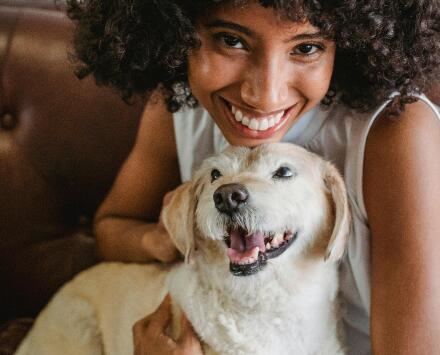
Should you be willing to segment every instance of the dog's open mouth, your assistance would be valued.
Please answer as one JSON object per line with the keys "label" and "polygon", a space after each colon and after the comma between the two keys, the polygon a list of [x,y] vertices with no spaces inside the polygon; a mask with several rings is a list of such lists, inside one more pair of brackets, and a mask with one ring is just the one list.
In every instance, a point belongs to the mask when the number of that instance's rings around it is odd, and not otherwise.
{"label": "dog's open mouth", "polygon": [[266,264],[268,259],[274,258],[282,254],[293,242],[296,238],[297,234],[290,231],[276,233],[272,232],[265,233],[260,231],[253,233],[247,233],[247,231],[241,228],[232,228],[227,236],[225,236],[225,242],[228,248],[227,253],[230,260],[230,270],[233,275],[240,276],[246,276],[251,275],[261,270]]}

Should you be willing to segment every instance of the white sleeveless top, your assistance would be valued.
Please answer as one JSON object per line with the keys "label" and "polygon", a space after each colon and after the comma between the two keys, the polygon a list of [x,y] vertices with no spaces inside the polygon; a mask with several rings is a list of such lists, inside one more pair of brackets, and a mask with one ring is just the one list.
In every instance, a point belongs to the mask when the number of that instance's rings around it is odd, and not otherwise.
{"label": "white sleeveless top", "polygon": [[[340,287],[344,302],[343,313],[348,354],[353,355],[372,354],[369,334],[370,296],[369,255],[369,232],[366,210],[364,204],[362,184],[364,153],[367,136],[375,119],[386,106],[387,102],[369,113],[360,113],[342,106],[335,106],[328,111],[316,108],[302,116],[288,132],[282,140],[300,145],[334,163],[342,174],[346,184],[353,220],[348,246],[348,250],[340,267]],[[173,115],[175,135],[177,146],[181,177],[184,182],[188,180],[206,157],[220,152],[226,148],[228,144],[222,133],[204,108],[199,107],[195,109],[183,109]],[[424,96],[418,97],[430,106],[440,121],[440,114],[437,107]]]}

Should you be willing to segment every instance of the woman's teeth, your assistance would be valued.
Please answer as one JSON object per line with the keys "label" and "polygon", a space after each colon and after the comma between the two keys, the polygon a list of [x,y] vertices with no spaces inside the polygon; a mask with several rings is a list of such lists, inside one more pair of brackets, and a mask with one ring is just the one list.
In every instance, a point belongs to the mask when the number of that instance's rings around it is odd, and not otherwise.
{"label": "woman's teeth", "polygon": [[246,116],[238,109],[231,104],[231,110],[237,122],[240,122],[247,127],[252,130],[259,131],[264,131],[274,126],[279,123],[285,112],[285,110],[275,115],[268,116],[263,118],[255,119],[257,118],[250,118]]}

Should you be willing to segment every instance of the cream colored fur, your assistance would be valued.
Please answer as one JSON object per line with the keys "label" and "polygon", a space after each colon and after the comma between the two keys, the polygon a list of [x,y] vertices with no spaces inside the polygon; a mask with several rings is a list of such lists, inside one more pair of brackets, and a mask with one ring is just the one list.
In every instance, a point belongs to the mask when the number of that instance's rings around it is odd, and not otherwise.
{"label": "cream colored fur", "polygon": [[[344,253],[349,226],[349,215],[345,189],[341,178],[334,167],[317,156],[291,144],[276,143],[252,149],[242,148],[230,148],[224,153],[206,160],[190,182],[181,186],[163,212],[164,223],[181,252],[185,255],[186,262],[173,267],[111,263],[101,264],[82,273],[60,290],[40,315],[15,355],[126,355],[133,353],[131,328],[135,321],[154,311],[168,291],[176,305],[182,309],[205,344],[206,353],[238,354],[317,354],[328,355],[344,353],[339,327],[337,262]],[[272,231],[291,230],[298,231],[298,237],[284,253],[270,260],[261,271],[250,276],[235,276],[231,274],[224,239],[227,226],[226,219],[216,209],[213,200],[213,193],[221,184],[240,183],[248,189],[250,198],[241,222],[248,231]],[[288,166],[295,174],[291,179],[274,179],[273,174],[281,166]],[[212,182],[211,171],[216,168],[223,176]]]}

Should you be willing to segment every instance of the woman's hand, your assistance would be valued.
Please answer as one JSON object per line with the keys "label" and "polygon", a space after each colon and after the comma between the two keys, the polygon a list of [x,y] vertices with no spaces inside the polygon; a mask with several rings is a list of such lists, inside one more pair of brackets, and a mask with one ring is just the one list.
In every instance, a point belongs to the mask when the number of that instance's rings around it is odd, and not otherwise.
{"label": "woman's hand", "polygon": [[141,243],[143,249],[148,253],[146,253],[149,257],[162,262],[169,263],[173,262],[178,260],[181,256],[162,223],[159,221],[153,228],[153,229],[146,232],[142,237]]}
{"label": "woman's hand", "polygon": [[[162,221],[161,216],[158,223],[154,227],[154,229],[150,230],[143,235],[141,242],[142,247],[152,256],[159,261],[168,263],[176,261],[181,257],[176,247],[172,241]],[[175,191],[170,191],[163,196],[162,210],[170,201],[174,192]]]}
{"label": "woman's hand", "polygon": [[133,328],[134,355],[203,355],[202,347],[191,325],[184,315],[182,315],[181,332],[180,338],[176,341],[165,334],[167,328],[170,324],[171,318],[171,298],[167,296],[157,310],[152,314],[136,322]]}

